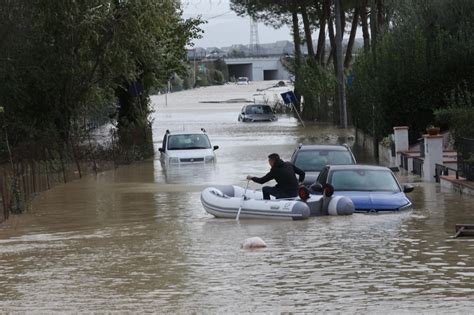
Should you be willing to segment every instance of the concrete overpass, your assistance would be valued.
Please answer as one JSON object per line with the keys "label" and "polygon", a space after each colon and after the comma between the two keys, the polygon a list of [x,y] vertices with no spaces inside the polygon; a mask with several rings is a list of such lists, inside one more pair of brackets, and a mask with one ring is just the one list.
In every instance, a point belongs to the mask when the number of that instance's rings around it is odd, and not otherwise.
{"label": "concrete overpass", "polygon": [[251,81],[274,80],[288,80],[290,77],[290,73],[285,69],[280,61],[280,56],[274,56],[272,57],[257,57],[235,58],[224,58],[224,60],[227,65],[229,72],[229,77],[235,76],[235,78],[242,77],[248,77]]}

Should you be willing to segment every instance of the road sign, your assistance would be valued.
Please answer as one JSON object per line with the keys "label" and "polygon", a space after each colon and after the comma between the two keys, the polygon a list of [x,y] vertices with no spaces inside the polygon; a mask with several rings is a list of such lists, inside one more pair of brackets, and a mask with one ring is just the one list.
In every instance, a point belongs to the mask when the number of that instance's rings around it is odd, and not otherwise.
{"label": "road sign", "polygon": [[285,104],[297,104],[297,100],[295,95],[293,91],[287,91],[289,92],[281,93],[281,95]]}
{"label": "road sign", "polygon": [[304,126],[305,126],[303,121],[300,116],[298,110],[297,110],[295,105],[299,104],[298,103],[297,99],[293,91],[287,91],[289,92],[281,93],[281,95],[286,106],[287,105],[292,106],[294,110],[301,122],[304,128]]}
{"label": "road sign", "polygon": [[347,77],[346,81],[348,86],[351,87],[352,87],[353,83],[354,77],[353,73],[351,71]]}

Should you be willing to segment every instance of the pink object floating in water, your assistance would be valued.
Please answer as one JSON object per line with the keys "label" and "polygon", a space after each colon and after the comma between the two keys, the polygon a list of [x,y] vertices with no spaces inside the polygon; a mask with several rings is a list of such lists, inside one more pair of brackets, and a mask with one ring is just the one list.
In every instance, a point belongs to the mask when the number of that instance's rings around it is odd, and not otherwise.
{"label": "pink object floating in water", "polygon": [[241,242],[241,248],[244,249],[249,249],[262,248],[267,247],[267,244],[259,237],[250,237],[252,238],[245,239],[245,240]]}

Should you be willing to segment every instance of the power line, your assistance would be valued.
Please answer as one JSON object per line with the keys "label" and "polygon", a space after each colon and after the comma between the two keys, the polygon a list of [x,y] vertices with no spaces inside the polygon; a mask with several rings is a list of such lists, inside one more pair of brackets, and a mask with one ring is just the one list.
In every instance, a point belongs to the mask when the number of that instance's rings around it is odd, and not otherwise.
{"label": "power line", "polygon": [[230,10],[228,11],[223,13],[209,18],[206,19],[209,20],[217,18],[232,12],[232,10]]}
{"label": "power line", "polygon": [[[185,1],[182,1],[182,8],[188,8],[195,7],[191,11],[197,12],[201,11],[206,13],[185,13],[185,15],[194,16],[200,15],[200,16],[204,17],[213,13],[215,13],[229,8],[229,6],[224,6],[225,2],[222,2],[222,0],[189,0]],[[215,19],[223,16],[233,12],[231,9],[226,11],[209,17],[207,20]]]}

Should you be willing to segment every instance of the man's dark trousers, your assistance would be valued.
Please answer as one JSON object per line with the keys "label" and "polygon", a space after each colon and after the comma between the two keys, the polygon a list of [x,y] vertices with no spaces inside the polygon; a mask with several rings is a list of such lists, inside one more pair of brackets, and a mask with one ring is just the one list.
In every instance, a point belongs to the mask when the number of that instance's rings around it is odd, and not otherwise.
{"label": "man's dark trousers", "polygon": [[276,199],[285,198],[292,198],[297,196],[297,191],[291,192],[283,191],[278,188],[279,187],[264,186],[262,189],[263,195],[263,199],[268,200],[270,199],[270,195],[274,196]]}

